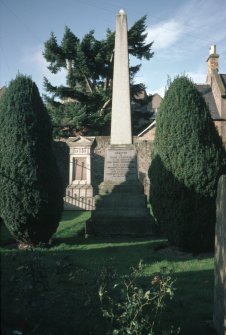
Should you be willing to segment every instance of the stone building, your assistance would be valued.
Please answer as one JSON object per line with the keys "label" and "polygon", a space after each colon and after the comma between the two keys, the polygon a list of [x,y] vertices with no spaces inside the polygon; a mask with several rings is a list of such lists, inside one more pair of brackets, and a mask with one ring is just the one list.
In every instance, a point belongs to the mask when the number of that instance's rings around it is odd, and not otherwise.
{"label": "stone building", "polygon": [[226,145],[226,74],[219,74],[219,64],[218,62],[219,56],[216,52],[216,47],[214,44],[210,49],[210,53],[207,60],[208,68],[206,83],[201,85],[197,85],[198,90],[203,96],[209,108],[212,118],[223,141]]}
{"label": "stone building", "polygon": [[[208,66],[207,72],[206,83],[202,84],[196,84],[197,89],[201,93],[207,104],[209,108],[211,116],[213,120],[226,148],[226,74],[219,73],[219,56],[216,52],[216,47],[214,44],[210,49],[210,53],[207,62]],[[154,140],[156,124],[153,119],[152,122],[137,136],[147,140]]]}
{"label": "stone building", "polygon": [[162,98],[158,93],[147,95],[146,91],[142,89],[142,91],[135,95],[133,101],[132,99],[131,108],[133,123],[133,131],[134,135],[135,135],[139,134],[142,130],[148,126],[155,120],[158,109],[159,109]]}

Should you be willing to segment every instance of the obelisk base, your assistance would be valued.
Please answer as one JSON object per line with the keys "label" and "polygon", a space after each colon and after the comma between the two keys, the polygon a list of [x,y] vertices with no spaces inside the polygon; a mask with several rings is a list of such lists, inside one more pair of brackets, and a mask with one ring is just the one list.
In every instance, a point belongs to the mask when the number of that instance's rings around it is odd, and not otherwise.
{"label": "obelisk base", "polygon": [[99,194],[95,197],[96,209],[91,215],[91,219],[86,222],[86,235],[98,235],[107,236],[105,235],[116,236],[129,235],[142,236],[151,234],[151,228],[149,211],[147,208],[146,197],[143,191],[143,187],[138,180],[137,173],[137,156],[135,147],[132,145],[111,145],[106,151],[105,157],[104,182],[99,185]]}

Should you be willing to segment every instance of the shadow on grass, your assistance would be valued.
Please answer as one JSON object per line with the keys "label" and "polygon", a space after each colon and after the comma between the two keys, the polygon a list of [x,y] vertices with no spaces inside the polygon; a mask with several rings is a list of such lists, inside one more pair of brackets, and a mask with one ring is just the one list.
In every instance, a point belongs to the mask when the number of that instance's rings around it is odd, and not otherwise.
{"label": "shadow on grass", "polygon": [[[98,296],[98,292],[101,269],[106,268],[115,269],[120,274],[130,274],[130,268],[137,265],[141,258],[145,261],[145,276],[139,279],[144,289],[150,282],[150,278],[163,267],[172,268],[173,272],[172,276],[176,279],[175,285],[176,289],[174,299],[168,302],[166,311],[162,315],[161,329],[170,329],[170,325],[181,326],[181,335],[214,335],[209,322],[212,318],[213,300],[213,269],[197,270],[197,264],[189,272],[189,263],[185,271],[184,260],[175,265],[175,260],[167,263],[166,259],[161,254],[153,251],[153,247],[158,241],[142,243],[124,247],[112,247],[107,246],[101,250],[96,249],[80,250],[41,250],[33,252],[23,252],[19,251],[15,254],[6,254],[3,258],[3,265],[4,269],[2,279],[4,289],[2,293],[2,309],[3,335],[10,334],[3,330],[11,327],[26,334],[57,334],[95,335],[106,334],[108,325],[102,318]],[[31,272],[25,266],[31,262],[39,260]]]}
{"label": "shadow on grass", "polygon": [[[213,325],[212,319],[213,311],[213,301],[214,279],[214,270],[201,270],[199,271],[190,271],[175,273],[176,281],[175,285],[176,289],[174,298],[165,315],[166,321],[172,321],[168,323],[174,324],[174,321],[178,322],[181,328],[181,335],[216,335]],[[176,314],[176,320],[174,319]]]}
{"label": "shadow on grass", "polygon": [[70,221],[75,219],[81,216],[85,213],[87,213],[89,215],[88,213],[90,212],[85,212],[81,210],[82,211],[77,210],[79,211],[72,210],[74,211],[64,211],[62,216],[62,220],[65,221]]}
{"label": "shadow on grass", "polygon": [[[63,217],[64,221],[53,239],[53,246],[49,249],[40,249],[23,251],[15,249],[2,248],[2,323],[2,335],[12,334],[13,330],[22,331],[24,335],[30,334],[39,335],[65,335],[71,334],[82,335],[103,335],[107,333],[108,325],[102,318],[98,296],[99,277],[103,268],[115,269],[121,276],[130,273],[132,267],[137,265],[142,258],[145,265],[145,276],[140,279],[144,286],[150,282],[150,277],[157,273],[163,268],[171,269],[176,280],[176,290],[174,299],[169,303],[166,311],[163,315],[163,321],[161,325],[164,329],[169,329],[170,325],[181,326],[181,335],[213,335],[211,324],[213,304],[213,265],[211,259],[212,255],[206,254],[195,256],[170,248],[165,239],[135,238],[98,238],[92,237],[85,239],[83,234],[84,222],[80,212],[66,212]],[[70,223],[75,217],[77,222]]]}

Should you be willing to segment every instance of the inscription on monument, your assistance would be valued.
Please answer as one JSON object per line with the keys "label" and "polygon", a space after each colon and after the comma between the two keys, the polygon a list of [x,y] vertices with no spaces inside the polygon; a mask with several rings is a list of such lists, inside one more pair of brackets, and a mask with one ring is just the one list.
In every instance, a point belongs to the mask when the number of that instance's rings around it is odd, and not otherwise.
{"label": "inscription on monument", "polygon": [[89,154],[90,152],[90,148],[71,148],[70,153],[73,154]]}
{"label": "inscription on monument", "polygon": [[137,178],[137,167],[136,154],[135,150],[124,150],[110,149],[106,151],[105,164],[105,171],[104,176],[105,176],[104,180],[106,181],[121,182],[128,180],[136,180]]}

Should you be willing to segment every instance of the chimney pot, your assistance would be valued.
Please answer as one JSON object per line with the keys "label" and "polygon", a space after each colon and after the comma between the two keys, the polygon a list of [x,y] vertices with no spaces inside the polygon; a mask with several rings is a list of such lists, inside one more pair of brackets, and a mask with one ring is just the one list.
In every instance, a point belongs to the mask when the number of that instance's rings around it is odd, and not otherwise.
{"label": "chimney pot", "polygon": [[210,48],[210,52],[209,53],[210,55],[215,54],[216,54],[216,45],[211,45]]}

